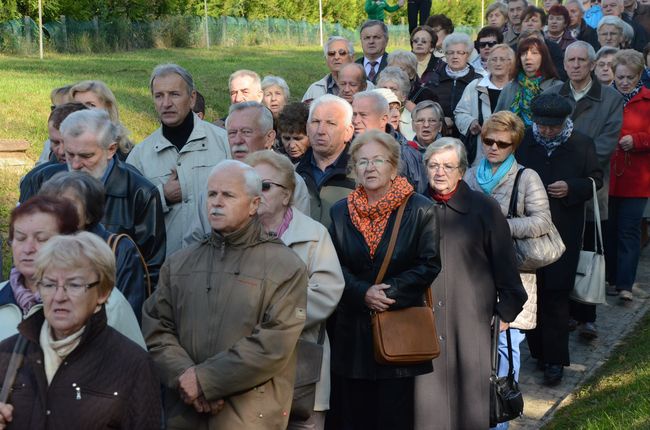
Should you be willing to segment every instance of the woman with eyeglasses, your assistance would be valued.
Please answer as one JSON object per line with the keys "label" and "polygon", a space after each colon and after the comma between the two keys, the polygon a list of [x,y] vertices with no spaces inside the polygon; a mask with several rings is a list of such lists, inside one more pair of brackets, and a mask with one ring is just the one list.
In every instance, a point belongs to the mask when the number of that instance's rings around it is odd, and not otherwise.
{"label": "woman with eyeglasses", "polygon": [[625,27],[627,24],[620,17],[609,15],[611,16],[605,16],[598,22],[597,31],[598,43],[603,47],[624,48],[625,40]]}
{"label": "woman with eyeglasses", "polygon": [[491,48],[487,61],[487,68],[488,74],[481,79],[474,80],[465,88],[462,97],[458,103],[454,112],[455,123],[460,133],[465,136],[469,134],[477,136],[477,144],[475,160],[468,160],[472,165],[476,165],[485,157],[480,136],[482,125],[480,121],[479,106],[481,110],[483,121],[487,120],[495,109],[500,94],[504,87],[512,81],[511,71],[515,58],[515,52],[506,44],[498,44]]}
{"label": "woman with eyeglasses", "polygon": [[[18,326],[19,333],[0,343],[0,374],[5,375],[10,367],[12,352],[17,343],[25,341],[24,359],[17,371],[8,403],[0,403],[0,428],[31,429],[61,428],[100,429],[114,428],[160,430],[162,413],[160,384],[152,362],[146,351],[108,325],[105,306],[115,282],[115,259],[112,251],[102,239],[91,233],[82,232],[72,236],[57,235],[46,242],[30,262],[34,291],[44,305],[32,313]],[[74,222],[74,208],[68,207],[70,219]],[[19,236],[18,225],[14,225],[14,239]],[[29,242],[40,239],[37,235],[29,238]]]}
{"label": "woman with eyeglasses", "polygon": [[593,140],[587,136],[574,130],[570,117],[572,107],[565,97],[555,94],[542,94],[531,102],[531,118],[534,124],[526,130],[523,141],[515,153],[518,162],[538,173],[548,194],[551,217],[567,249],[559,260],[536,271],[537,279],[537,328],[527,332],[528,345],[532,356],[538,360],[538,368],[544,371],[543,385],[556,386],[562,381],[563,367],[570,365],[568,344],[569,338],[569,296],[574,287],[579,254],[583,242],[582,238],[585,219],[585,205],[592,197],[592,178],[598,189],[602,186],[603,173],[598,163]]}
{"label": "woman with eyeglasses", "polygon": [[518,271],[513,246],[502,246],[511,242],[510,230],[497,202],[483,193],[471,190],[463,178],[468,166],[464,145],[459,139],[444,137],[430,144],[424,154],[425,165],[429,178],[428,197],[433,201],[442,232],[440,246],[443,270],[432,285],[437,329],[441,353],[434,363],[435,372],[416,378],[416,429],[489,429],[491,321],[494,315],[499,314],[502,330],[521,312],[526,296]]}
{"label": "woman with eyeglasses", "polygon": [[557,71],[544,41],[536,37],[530,37],[519,42],[516,55],[513,79],[501,92],[494,111],[508,110],[518,115],[523,121],[526,127],[532,126],[530,106],[533,99],[547,89],[560,82]]}
{"label": "woman with eyeglasses", "polygon": [[[525,128],[520,118],[508,111],[494,113],[484,124],[481,132],[484,157],[478,165],[469,169],[463,177],[470,188],[493,198],[497,201],[504,216],[508,216],[509,206],[517,173],[523,166],[518,164],[514,154],[523,139]],[[548,198],[543,184],[538,174],[533,169],[525,169],[521,174],[516,197],[517,207],[516,217],[506,219],[513,239],[535,238],[549,233],[552,224]],[[536,277],[534,271],[524,272],[520,270],[520,276],[528,297],[523,310],[509,326],[512,342],[513,359],[515,379],[519,381],[520,357],[519,346],[525,335],[522,330],[532,330],[536,325],[537,302],[536,297]],[[499,337],[499,359],[498,376],[505,376],[508,372],[508,351],[505,333]]]}
{"label": "woman with eyeglasses", "polygon": [[[293,166],[287,157],[267,150],[254,152],[245,158],[245,162],[254,168],[262,180],[262,197],[257,213],[260,221],[266,231],[281,240],[297,254],[307,266],[309,279],[307,287],[307,311],[305,327],[301,335],[301,339],[312,342],[317,342],[321,329],[327,319],[331,315],[340,299],[344,286],[343,274],[330,237],[325,227],[301,212],[293,206],[293,194],[296,186]],[[316,396],[312,415],[306,420],[290,417],[288,429],[293,430],[308,428],[316,430],[323,430],[326,412],[330,409],[330,350],[328,337],[325,332],[323,356],[321,363],[321,377],[316,386]]]}
{"label": "woman with eyeglasses", "polygon": [[436,140],[442,137],[444,125],[444,114],[440,105],[436,102],[426,100],[418,103],[411,113],[413,123],[415,131],[415,136],[413,140],[408,142],[408,144],[422,153],[424,153],[427,147]]}
{"label": "woman with eyeglasses", "polygon": [[[350,146],[350,167],[357,181],[357,187],[347,198],[336,203],[331,210],[332,222],[330,232],[345,277],[345,288],[337,309],[332,347],[332,373],[337,382],[338,404],[342,421],[334,427],[342,429],[410,430],[414,428],[414,408],[413,397],[414,377],[433,371],[431,362],[413,365],[386,365],[375,362],[371,326],[371,313],[389,311],[415,306],[422,306],[425,292],[440,271],[438,224],[431,201],[416,193],[405,177],[399,176],[400,144],[388,134],[373,129],[358,136]],[[396,225],[397,211],[405,205],[393,252],[384,277],[378,280],[377,276],[388,249],[389,238]]]}

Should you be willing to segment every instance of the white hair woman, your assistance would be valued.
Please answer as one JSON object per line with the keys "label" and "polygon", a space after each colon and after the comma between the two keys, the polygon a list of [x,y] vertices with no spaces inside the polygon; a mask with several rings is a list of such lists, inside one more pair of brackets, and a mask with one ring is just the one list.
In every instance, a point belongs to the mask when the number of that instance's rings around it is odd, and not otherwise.
{"label": "white hair woman", "polygon": [[263,94],[263,103],[272,113],[274,118],[277,118],[279,114],[288,102],[290,97],[290,90],[285,80],[281,77],[268,75],[261,81],[261,86]]}

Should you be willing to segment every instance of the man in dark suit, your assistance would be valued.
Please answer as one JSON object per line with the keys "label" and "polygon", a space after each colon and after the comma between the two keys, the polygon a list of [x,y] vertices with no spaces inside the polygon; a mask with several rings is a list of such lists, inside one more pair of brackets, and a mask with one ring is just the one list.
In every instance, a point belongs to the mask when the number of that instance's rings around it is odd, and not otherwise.
{"label": "man in dark suit", "polygon": [[364,68],[366,74],[367,80],[375,84],[378,75],[387,65],[387,56],[386,49],[388,42],[388,28],[382,21],[374,20],[368,20],[362,24],[360,31],[360,35],[363,53],[363,57],[359,58],[356,63],[361,64]]}

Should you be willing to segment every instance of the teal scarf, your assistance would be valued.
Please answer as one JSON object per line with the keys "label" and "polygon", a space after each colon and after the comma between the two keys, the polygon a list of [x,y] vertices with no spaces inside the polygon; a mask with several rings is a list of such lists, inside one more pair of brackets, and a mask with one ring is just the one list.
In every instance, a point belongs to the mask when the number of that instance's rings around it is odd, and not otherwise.
{"label": "teal scarf", "polygon": [[514,154],[510,154],[502,163],[494,174],[492,172],[492,166],[486,157],[481,162],[476,171],[477,182],[485,194],[490,195],[492,191],[510,169],[515,161]]}

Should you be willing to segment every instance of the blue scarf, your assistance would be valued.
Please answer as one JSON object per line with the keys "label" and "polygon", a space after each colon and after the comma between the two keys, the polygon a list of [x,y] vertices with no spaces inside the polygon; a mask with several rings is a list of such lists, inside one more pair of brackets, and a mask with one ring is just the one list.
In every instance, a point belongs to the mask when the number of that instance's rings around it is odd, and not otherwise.
{"label": "blue scarf", "polygon": [[476,171],[477,182],[485,194],[490,195],[492,191],[510,169],[515,161],[514,154],[510,154],[502,163],[494,174],[492,172],[492,166],[486,157],[481,162]]}

